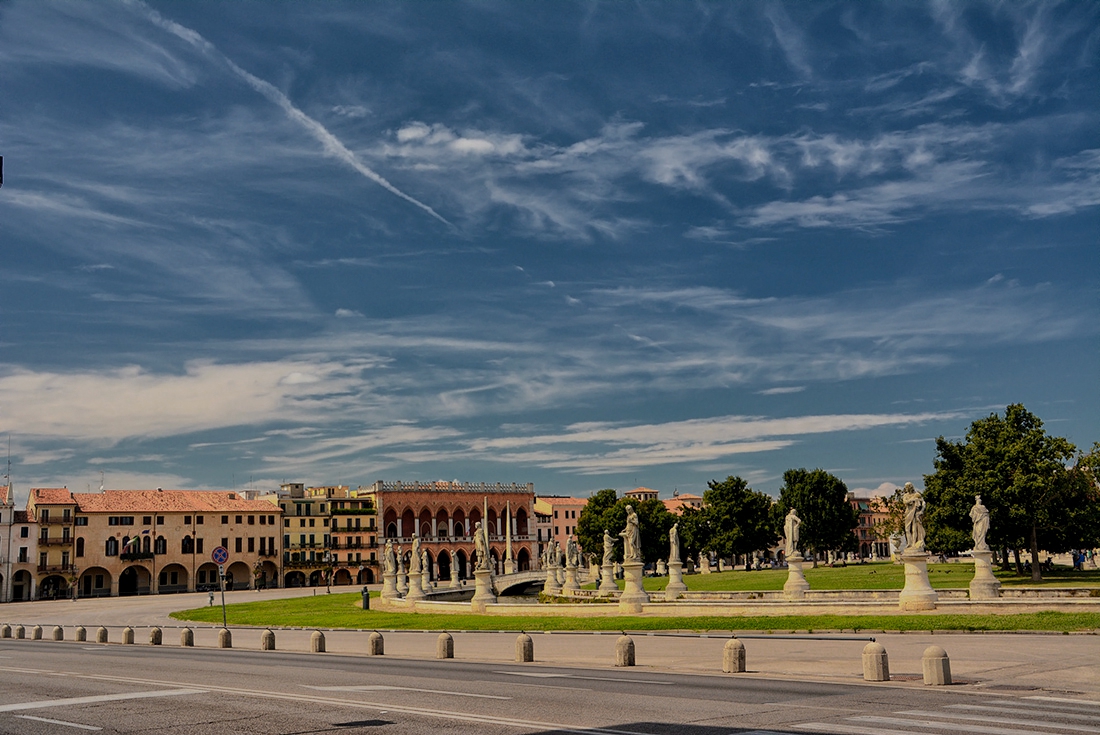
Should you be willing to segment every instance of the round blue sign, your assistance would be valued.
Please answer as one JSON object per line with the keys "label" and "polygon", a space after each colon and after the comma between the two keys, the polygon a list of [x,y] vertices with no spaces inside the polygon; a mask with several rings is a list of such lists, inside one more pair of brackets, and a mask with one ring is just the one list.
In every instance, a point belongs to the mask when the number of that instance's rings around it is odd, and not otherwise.
{"label": "round blue sign", "polygon": [[229,559],[229,552],[224,546],[217,546],[212,552],[211,559],[218,564],[223,564]]}

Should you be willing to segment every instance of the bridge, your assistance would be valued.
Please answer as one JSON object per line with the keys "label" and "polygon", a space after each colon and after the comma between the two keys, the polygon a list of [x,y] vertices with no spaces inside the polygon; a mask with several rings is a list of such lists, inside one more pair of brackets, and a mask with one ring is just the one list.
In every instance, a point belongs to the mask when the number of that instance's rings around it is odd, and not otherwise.
{"label": "bridge", "polygon": [[546,570],[537,571],[533,570],[494,576],[492,582],[494,594],[499,595],[517,595],[522,594],[530,588],[537,586],[540,590],[545,583],[546,577]]}

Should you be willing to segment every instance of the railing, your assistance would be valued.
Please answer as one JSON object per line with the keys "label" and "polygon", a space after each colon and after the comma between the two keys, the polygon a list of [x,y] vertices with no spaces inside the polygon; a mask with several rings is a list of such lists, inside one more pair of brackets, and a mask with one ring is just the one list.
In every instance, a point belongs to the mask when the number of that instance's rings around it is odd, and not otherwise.
{"label": "railing", "polygon": [[73,538],[40,538],[38,540],[38,545],[41,546],[69,545],[73,543]]}
{"label": "railing", "polygon": [[376,515],[376,509],[372,508],[360,508],[356,509],[352,508],[335,508],[337,509],[331,509],[331,515]]}
{"label": "railing", "polygon": [[40,519],[38,522],[39,525],[73,525],[73,518],[51,518],[47,519]]}
{"label": "railing", "polygon": [[38,572],[60,573],[67,573],[72,571],[72,565],[40,565],[36,568]]}
{"label": "railing", "polygon": [[155,558],[155,554],[151,552],[126,552],[118,554],[121,561],[131,561],[151,559]]}

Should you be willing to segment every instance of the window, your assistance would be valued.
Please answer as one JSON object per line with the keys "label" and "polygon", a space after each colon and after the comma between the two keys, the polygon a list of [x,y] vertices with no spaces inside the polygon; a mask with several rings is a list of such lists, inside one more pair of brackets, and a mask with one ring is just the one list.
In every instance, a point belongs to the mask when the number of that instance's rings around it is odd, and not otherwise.
{"label": "window", "polygon": [[315,523],[315,519],[311,518],[309,520],[309,527],[314,527]]}
{"label": "window", "polygon": [[329,525],[329,520],[328,518],[324,518],[323,521],[322,525],[326,527]]}
{"label": "window", "polygon": [[247,517],[247,521],[248,525],[255,525],[255,517],[254,515],[250,515]]}
{"label": "window", "polygon": [[221,517],[221,522],[223,525],[229,523],[229,517],[228,515],[224,515],[222,516]]}
{"label": "window", "polygon": [[554,534],[557,535],[559,534],[559,528],[560,527],[556,526],[554,528]]}
{"label": "window", "polygon": [[154,554],[163,555],[167,553],[167,542],[164,536],[158,536],[155,541],[154,546]]}
{"label": "window", "polygon": [[237,524],[241,524],[243,516],[241,515],[236,515],[235,518],[235,523]]}
{"label": "window", "polygon": [[301,519],[299,519],[299,527],[305,527],[305,519],[303,518]]}
{"label": "window", "polygon": [[63,521],[68,522],[71,518],[71,509],[65,508],[63,511]]}
{"label": "window", "polygon": [[284,547],[288,547],[291,545],[290,536],[289,534],[284,534]]}
{"label": "window", "polygon": [[50,516],[48,508],[42,508],[40,514],[40,520],[43,522],[48,522]]}
{"label": "window", "polygon": [[273,515],[269,515],[268,518],[268,524],[271,525],[275,525],[275,516]]}
{"label": "window", "polygon": [[268,537],[268,545],[269,553],[273,555],[276,551],[275,541],[275,537]]}
{"label": "window", "polygon": [[255,537],[248,537],[247,542],[247,551],[250,553],[254,553],[255,549]]}
{"label": "window", "polygon": [[159,516],[159,514],[156,518],[156,521],[157,525],[162,525],[166,522],[164,516]]}
{"label": "window", "polygon": [[315,535],[313,534],[309,534],[309,543],[311,547],[315,544]]}
{"label": "window", "polygon": [[23,526],[20,530],[20,538],[29,538],[29,527]]}
{"label": "window", "polygon": [[196,522],[199,526],[200,525],[204,524],[204,516],[201,516],[201,515],[196,517]]}
{"label": "window", "polygon": [[284,527],[290,527],[290,520],[289,518],[285,518],[284,521]]}
{"label": "window", "polygon": [[235,537],[235,552],[239,553],[242,552],[242,537]]}
{"label": "window", "polygon": [[40,534],[40,541],[44,542],[48,542],[49,532],[49,528],[42,528]]}
{"label": "window", "polygon": [[119,547],[117,539],[112,537],[106,540],[105,549],[105,555],[109,557],[113,557],[118,555],[118,549]]}
{"label": "window", "polygon": [[203,547],[204,547],[203,538],[196,538],[195,543],[195,550],[196,554],[202,554],[204,550]]}
{"label": "window", "polygon": [[325,504],[321,503],[319,507],[319,513],[324,514],[326,509]]}
{"label": "window", "polygon": [[558,510],[554,510],[553,515],[554,518],[558,518]]}
{"label": "window", "polygon": [[75,520],[75,525],[79,527],[80,526],[88,526],[88,517],[77,517]]}
{"label": "window", "polygon": [[62,530],[62,541],[69,541],[71,533],[70,528],[64,527]]}
{"label": "window", "polygon": [[62,554],[62,562],[61,566],[66,567],[70,567],[70,555],[68,551],[64,551]]}
{"label": "window", "polygon": [[143,516],[142,524],[145,525],[151,525],[152,523],[152,516]]}
{"label": "window", "polygon": [[48,563],[48,557],[46,552],[41,552],[39,560],[39,566],[44,569]]}
{"label": "window", "polygon": [[184,525],[192,525],[192,517],[188,515],[189,516],[184,516],[184,522],[183,520]]}
{"label": "window", "polygon": [[19,556],[18,558],[19,562],[25,563],[29,561],[28,558],[28,551],[27,547],[20,547],[19,552]]}
{"label": "window", "polygon": [[185,536],[181,542],[181,553],[186,554],[190,554],[194,553],[194,540],[189,536]]}
{"label": "window", "polygon": [[260,540],[259,547],[259,555],[266,555],[266,537],[260,537],[259,542]]}
{"label": "window", "polygon": [[79,558],[84,556],[84,548],[85,542],[83,537],[76,538],[75,551],[75,556]]}
{"label": "window", "polygon": [[228,550],[229,545],[227,537],[223,537],[221,540],[221,546],[226,548]]}
{"label": "window", "polygon": [[259,521],[260,525],[264,525],[266,524],[267,516],[261,515],[259,517]]}

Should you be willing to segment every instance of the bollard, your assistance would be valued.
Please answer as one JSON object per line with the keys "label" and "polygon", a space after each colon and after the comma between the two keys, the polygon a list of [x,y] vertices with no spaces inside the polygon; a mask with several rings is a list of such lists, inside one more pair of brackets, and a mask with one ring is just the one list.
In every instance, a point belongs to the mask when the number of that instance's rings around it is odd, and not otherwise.
{"label": "bollard", "polygon": [[384,655],[384,640],[382,635],[376,631],[371,633],[368,639],[368,655]]}
{"label": "bollard", "polygon": [[150,630],[149,643],[151,645],[158,646],[162,644],[162,630],[158,627],[154,627]]}
{"label": "bollard", "polygon": [[534,658],[533,649],[533,641],[531,637],[525,633],[521,633],[516,639],[515,648],[515,661],[520,663],[529,662],[533,662]]}
{"label": "bollard", "polygon": [[75,631],[75,640],[79,642],[87,642],[87,633],[86,629],[82,626],[78,626]]}
{"label": "bollard", "polygon": [[616,647],[616,666],[620,667],[635,666],[635,645],[632,639],[628,636],[624,634],[617,640]]}
{"label": "bollard", "polygon": [[186,627],[181,630],[180,637],[180,647],[194,647],[194,633],[192,629]]}
{"label": "bollard", "polygon": [[723,672],[728,673],[741,673],[746,671],[746,652],[744,644],[739,640],[735,638],[730,640],[725,644],[723,652]]}
{"label": "bollard", "polygon": [[228,628],[223,628],[219,630],[218,637],[218,648],[232,648],[232,634]]}
{"label": "bollard", "polygon": [[31,640],[42,640],[42,627],[39,625],[35,625],[31,631]]}
{"label": "bollard", "polygon": [[267,628],[261,635],[261,650],[275,650],[275,636],[274,632]]}
{"label": "bollard", "polygon": [[24,639],[25,635],[25,630],[23,625],[19,625],[14,628],[14,637],[17,639]]}
{"label": "bollard", "polygon": [[924,684],[933,686],[948,685],[952,684],[950,669],[950,663],[946,652],[942,647],[933,645],[925,650],[922,657],[922,664]]}
{"label": "bollard", "polygon": [[370,596],[368,588],[364,586],[361,593],[362,597],[362,610],[370,610]]}
{"label": "bollard", "polygon": [[109,637],[108,628],[100,626],[97,630],[96,635],[96,643],[108,643]]}
{"label": "bollard", "polygon": [[134,633],[133,628],[127,627],[123,630],[122,637],[122,644],[134,644]]}
{"label": "bollard", "polygon": [[887,652],[882,645],[876,642],[870,642],[863,648],[862,657],[863,677],[865,681],[890,681]]}
{"label": "bollard", "polygon": [[447,633],[441,633],[437,640],[437,659],[454,659],[454,642],[452,636]]}
{"label": "bollard", "polygon": [[320,631],[316,629],[311,636],[311,651],[315,653],[323,653],[326,651],[324,634]]}
{"label": "bollard", "polygon": [[52,631],[52,640],[57,641],[64,641],[64,632],[62,626],[55,626]]}
{"label": "bollard", "polygon": [[7,624],[3,624],[0,628],[0,638],[11,638],[12,632],[11,626]]}

